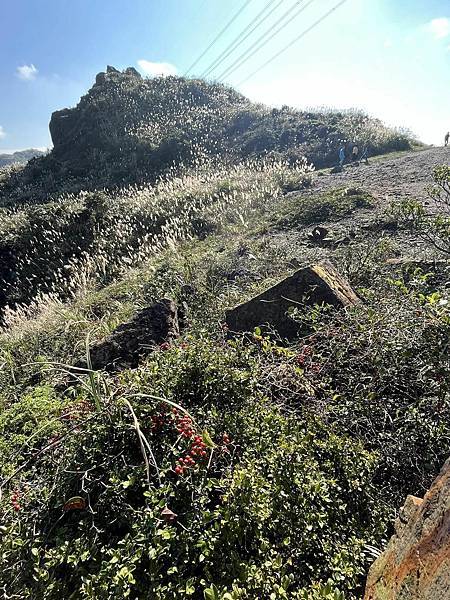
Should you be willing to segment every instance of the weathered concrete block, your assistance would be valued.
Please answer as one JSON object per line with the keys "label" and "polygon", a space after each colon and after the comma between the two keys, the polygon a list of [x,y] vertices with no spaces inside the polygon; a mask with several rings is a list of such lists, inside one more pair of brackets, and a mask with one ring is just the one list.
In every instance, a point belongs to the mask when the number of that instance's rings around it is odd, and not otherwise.
{"label": "weathered concrete block", "polygon": [[289,307],[318,304],[329,304],[336,307],[344,307],[357,303],[359,299],[346,280],[334,268],[331,264],[325,262],[301,269],[256,297],[226,312],[226,321],[230,332],[241,332],[250,331],[259,326],[266,326],[277,331],[282,338],[292,339],[299,332],[299,325],[292,320],[288,314]]}

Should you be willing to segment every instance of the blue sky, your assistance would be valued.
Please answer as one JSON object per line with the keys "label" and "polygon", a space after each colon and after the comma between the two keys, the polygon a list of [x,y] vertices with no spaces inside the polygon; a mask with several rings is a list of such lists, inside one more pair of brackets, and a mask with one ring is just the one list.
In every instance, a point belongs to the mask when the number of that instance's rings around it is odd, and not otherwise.
{"label": "blue sky", "polygon": [[[251,74],[337,4],[338,0],[273,0],[270,9],[279,6],[256,31],[210,75],[216,78],[287,11],[291,9],[286,27],[238,69],[232,70],[225,80],[254,100],[273,105],[287,104],[299,108],[315,106],[360,107],[392,124],[411,128],[425,142],[439,144],[450,125],[450,2],[444,0],[348,0],[279,57],[246,81]],[[149,76],[158,71],[183,74],[202,53],[225,25],[244,6],[242,12],[193,69],[192,74],[202,74],[220,54],[268,4],[269,0],[19,0],[5,2],[1,8],[0,67],[0,152],[24,148],[49,146],[48,122],[52,111],[75,104],[93,83],[96,74],[110,64],[120,68],[133,65]]]}

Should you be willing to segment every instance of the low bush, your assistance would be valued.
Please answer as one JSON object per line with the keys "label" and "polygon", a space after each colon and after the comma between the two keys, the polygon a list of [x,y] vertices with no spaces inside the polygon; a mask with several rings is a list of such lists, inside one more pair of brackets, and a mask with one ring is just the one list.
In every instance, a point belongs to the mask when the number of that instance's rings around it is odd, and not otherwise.
{"label": "low bush", "polygon": [[[101,412],[96,412],[92,398],[80,389],[68,412],[63,406],[55,413],[54,403],[41,407],[49,427],[45,436],[32,438],[31,431],[9,416],[2,433],[8,437],[30,434],[22,453],[1,455],[13,477],[3,482],[0,587],[9,594],[50,599],[59,597],[208,598],[303,597],[311,589],[327,589],[327,580],[349,591],[350,597],[359,592],[367,561],[366,546],[375,543],[383,522],[374,501],[371,481],[377,458],[357,442],[332,432],[315,419],[300,420],[282,414],[261,394],[258,352],[240,343],[220,345],[194,339],[168,350],[159,352],[136,372],[125,372],[113,394],[103,398]],[[21,407],[28,415],[37,400],[24,397]],[[157,399],[163,392],[166,402]]]}
{"label": "low bush", "polygon": [[335,190],[323,195],[300,196],[296,196],[286,199],[282,206],[278,207],[276,215],[276,221],[277,225],[283,228],[292,228],[310,225],[340,218],[351,214],[355,211],[362,208],[369,208],[373,206],[373,199],[370,194],[356,188],[346,188]]}
{"label": "low bush", "polygon": [[377,295],[366,290],[365,303],[345,313],[326,313],[314,311],[303,317],[315,333],[311,335],[303,352],[301,360],[313,387],[318,392],[316,400],[333,427],[363,442],[365,448],[376,451],[380,459],[375,478],[376,485],[383,491],[384,501],[394,506],[402,504],[406,490],[419,496],[423,494],[447,457],[450,445],[450,363],[449,358],[450,316],[446,296],[427,288],[427,276],[418,276],[407,282],[400,278],[394,280]]}
{"label": "low bush", "polygon": [[396,219],[398,224],[409,228],[421,237],[432,248],[445,255],[450,255],[450,166],[443,165],[435,168],[433,174],[434,184],[429,190],[429,199],[427,203],[414,200],[406,200],[391,207],[391,215]]}

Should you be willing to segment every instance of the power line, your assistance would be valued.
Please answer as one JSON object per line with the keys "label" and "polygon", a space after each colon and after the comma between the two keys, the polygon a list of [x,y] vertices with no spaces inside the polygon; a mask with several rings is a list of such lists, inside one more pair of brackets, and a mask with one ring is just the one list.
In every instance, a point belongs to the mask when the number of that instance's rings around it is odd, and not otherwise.
{"label": "power line", "polygon": [[195,67],[198,63],[226,31],[239,16],[252,0],[246,0],[243,5],[217,35],[209,45],[203,52],[186,71],[184,74],[185,77],[191,69]]}
{"label": "power line", "polygon": [[[235,50],[238,46],[242,44],[255,29],[260,26],[275,9],[274,9],[261,21],[254,26],[252,30],[248,33],[247,32],[254,22],[258,20],[266,11],[275,0],[270,0],[266,5],[246,27],[233,40],[201,75],[202,78],[208,75],[212,71]],[[241,36],[247,33],[247,35],[241,40]],[[280,0],[278,5],[284,0]]]}
{"label": "power line", "polygon": [[[297,2],[286,11],[267,31],[263,34],[226,69],[221,74],[217,79],[221,80],[232,72],[238,69],[262,47],[267,43],[295,18],[301,12],[314,0],[310,0],[305,6],[301,6],[299,10],[294,14],[289,21],[288,18],[292,11],[296,9],[300,3],[300,6],[306,0],[297,0]],[[281,22],[281,25],[267,39],[267,37]]]}
{"label": "power line", "polygon": [[[201,77],[204,78],[213,71],[231,54],[259,27],[265,22],[282,3],[285,0],[279,0],[275,7],[261,19],[260,18],[275,1],[276,0],[269,0],[269,1],[259,14],[251,21],[243,31],[238,34],[235,38],[202,74]],[[255,22],[257,23],[252,27]],[[259,18],[259,22],[256,22]]]}
{"label": "power line", "polygon": [[[292,6],[261,36],[233,63],[220,75],[218,79],[222,80],[232,74],[236,71],[249,60],[262,48],[266,45],[287,26],[294,21],[296,17],[308,7],[314,0],[310,0],[304,5],[305,0],[297,0],[297,2]],[[292,11],[297,9],[292,16]]]}
{"label": "power line", "polygon": [[301,39],[322,22],[331,14],[344,4],[348,0],[341,0],[332,8],[305,30],[298,36],[268,60],[264,64],[254,71],[247,77],[238,84],[238,86],[241,85],[247,81],[257,73],[268,65]]}

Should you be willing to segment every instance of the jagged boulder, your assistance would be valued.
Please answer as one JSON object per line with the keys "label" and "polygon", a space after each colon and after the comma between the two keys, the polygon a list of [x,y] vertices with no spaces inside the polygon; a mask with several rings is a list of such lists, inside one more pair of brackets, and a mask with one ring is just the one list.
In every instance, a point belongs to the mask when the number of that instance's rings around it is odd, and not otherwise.
{"label": "jagged boulder", "polygon": [[179,337],[179,331],[178,310],[176,305],[171,299],[162,299],[153,305],[138,312],[131,320],[120,325],[103,341],[90,349],[92,368],[96,370],[102,369],[113,371],[123,368],[136,368],[140,358],[152,352],[156,347],[165,342],[170,342]]}
{"label": "jagged boulder", "polygon": [[323,263],[301,269],[269,289],[245,303],[237,306],[227,312],[226,317],[227,326],[231,332],[239,332],[252,331],[255,327],[264,326],[277,331],[282,338],[293,339],[299,331],[299,326],[288,314],[289,308],[297,306],[319,304],[328,304],[338,307],[344,307],[357,303],[359,299],[346,280],[334,268],[331,264],[324,262]]}
{"label": "jagged boulder", "polygon": [[395,525],[396,533],[391,539],[384,553],[375,561],[370,570],[366,587],[365,600],[442,600],[450,598],[450,458],[423,499],[409,495]]}

